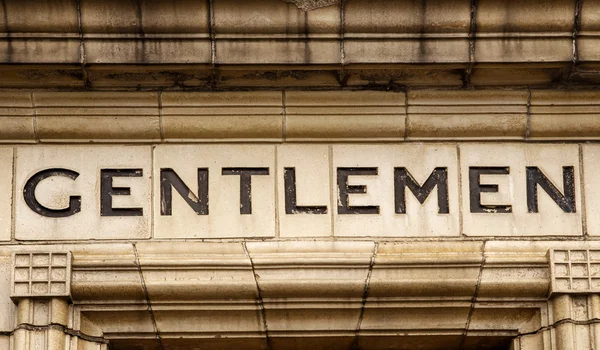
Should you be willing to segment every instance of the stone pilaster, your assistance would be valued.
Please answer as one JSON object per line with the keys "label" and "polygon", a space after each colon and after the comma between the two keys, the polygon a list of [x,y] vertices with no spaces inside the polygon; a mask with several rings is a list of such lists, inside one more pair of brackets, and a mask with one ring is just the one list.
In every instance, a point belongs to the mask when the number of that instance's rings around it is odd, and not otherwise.
{"label": "stone pilaster", "polygon": [[10,350],[55,350],[76,349],[103,350],[107,348],[106,344],[85,339],[71,330],[70,323],[71,252],[27,252],[27,253],[13,253],[13,262],[11,292],[11,297],[17,304],[16,320],[10,343]]}
{"label": "stone pilaster", "polygon": [[572,250],[550,250],[551,292],[551,297],[549,302],[551,331],[556,350],[588,350],[600,348],[600,276],[600,250],[586,249]]}

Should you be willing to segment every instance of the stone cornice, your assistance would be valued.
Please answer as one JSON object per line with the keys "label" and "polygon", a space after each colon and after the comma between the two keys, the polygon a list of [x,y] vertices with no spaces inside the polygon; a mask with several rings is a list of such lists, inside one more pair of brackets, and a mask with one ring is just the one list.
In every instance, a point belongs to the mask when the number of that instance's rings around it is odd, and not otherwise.
{"label": "stone cornice", "polygon": [[87,89],[126,88],[211,90],[218,88],[301,86],[422,86],[573,85],[598,84],[598,48],[597,3],[567,0],[512,2],[508,1],[478,2],[444,0],[435,3],[381,0],[368,2],[359,0],[319,2],[295,1],[295,5],[282,0],[241,1],[236,0],[127,2],[114,0],[65,2],[6,0],[0,8],[0,87],[50,87]]}
{"label": "stone cornice", "polygon": [[487,141],[575,141],[596,140],[600,139],[600,124],[597,117],[600,110],[600,92],[592,90],[425,90],[411,89],[405,92],[359,91],[300,91],[202,92],[35,92],[5,91],[0,96],[0,143],[108,143],[117,142],[140,143],[183,142],[297,142],[462,141],[476,140]]}
{"label": "stone cornice", "polygon": [[[322,341],[368,341],[374,337],[405,335],[404,343],[425,334],[455,341],[466,336],[522,337],[544,343],[539,336],[558,322],[570,322],[563,314],[549,315],[547,298],[553,277],[550,273],[551,262],[562,263],[559,257],[550,258],[549,250],[564,252],[598,251],[598,242],[541,241],[535,242],[501,241],[443,242],[313,241],[229,242],[146,242],[137,243],[67,244],[52,247],[53,251],[73,254],[71,290],[74,312],[71,329],[88,337],[103,337],[113,344],[134,340],[163,338],[166,343],[182,338],[204,339],[217,338],[224,342],[233,339],[279,341],[296,337],[316,337]],[[23,254],[44,252],[44,245],[2,246],[0,257],[9,257],[13,250]]]}

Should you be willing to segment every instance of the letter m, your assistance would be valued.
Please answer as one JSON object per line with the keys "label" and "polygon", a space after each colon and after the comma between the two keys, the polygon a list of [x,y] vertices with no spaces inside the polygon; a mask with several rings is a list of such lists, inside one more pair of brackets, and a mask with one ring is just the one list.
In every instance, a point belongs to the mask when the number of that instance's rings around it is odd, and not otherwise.
{"label": "letter m", "polygon": [[395,213],[400,214],[406,214],[406,189],[407,187],[422,205],[435,187],[437,187],[438,213],[443,214],[449,213],[448,192],[448,176],[446,167],[436,167],[421,187],[405,167],[394,168]]}

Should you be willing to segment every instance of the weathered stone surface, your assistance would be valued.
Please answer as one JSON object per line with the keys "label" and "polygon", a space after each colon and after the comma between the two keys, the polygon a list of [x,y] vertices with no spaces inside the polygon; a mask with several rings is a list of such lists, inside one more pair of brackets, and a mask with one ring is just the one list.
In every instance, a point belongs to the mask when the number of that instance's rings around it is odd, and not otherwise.
{"label": "weathered stone surface", "polygon": [[0,122],[2,126],[0,129],[0,143],[9,142],[34,142],[36,138],[34,128],[34,111],[32,101],[32,94],[27,92],[5,92],[0,95]]}
{"label": "weathered stone surface", "polygon": [[587,234],[594,236],[600,235],[600,212],[598,209],[600,206],[600,181],[597,175],[600,170],[599,162],[600,160],[600,149],[599,145],[593,145],[582,145],[582,164],[584,173],[583,176],[583,187],[585,194],[585,209]]}
{"label": "weathered stone surface", "polygon": [[184,141],[217,140],[225,138],[236,140],[254,140],[277,141],[283,138],[283,115],[282,93],[277,91],[196,93],[165,93],[161,94],[162,118],[162,135],[166,141]]}
{"label": "weathered stone surface", "polygon": [[[330,146],[324,145],[296,145],[286,144],[277,147],[277,163],[278,209],[279,237],[293,237],[332,236],[332,215],[335,210],[334,203],[331,198],[330,150]],[[284,181],[279,180],[283,177]]]}
{"label": "weathered stone surface", "polygon": [[290,141],[309,140],[343,140],[348,141],[361,139],[361,135],[378,140],[399,140],[404,138],[405,122],[405,97],[403,93],[369,91],[370,92],[344,91],[312,92],[304,91],[290,91],[285,93],[285,139]]}
{"label": "weathered stone surface", "polygon": [[4,193],[0,199],[0,241],[7,241],[11,240],[12,230],[12,226],[14,221],[12,209],[13,207],[13,193],[12,189],[13,185],[13,148],[7,147],[0,147],[0,179],[3,179],[0,183],[0,193]]}
{"label": "weathered stone surface", "polygon": [[[172,200],[169,207],[167,200],[160,199],[162,191],[171,189],[166,181],[164,190],[161,190],[161,181],[154,181],[154,238],[206,238],[229,237],[275,237],[275,231],[275,166],[275,146],[267,145],[206,145],[201,147],[190,145],[162,145],[154,148],[154,180],[162,179],[161,169],[172,171],[188,186],[190,193],[183,191],[185,198],[175,189],[170,190]],[[242,168],[254,172],[250,177],[251,188],[241,187],[241,176],[232,174]],[[199,195],[199,168],[203,175],[202,186],[204,195]],[[201,205],[197,212],[186,202],[184,198]],[[228,172],[225,168],[240,168]]]}
{"label": "weathered stone surface", "polygon": [[46,92],[40,92],[33,95],[36,111],[36,126],[37,136],[41,141],[52,142],[128,141],[128,140],[149,141],[160,141],[160,126],[157,94],[149,92],[139,92],[124,94],[116,92],[101,92],[97,93],[77,92],[68,93]]}
{"label": "weathered stone surface", "polygon": [[[151,150],[149,146],[121,146],[117,148],[97,145],[99,146],[71,146],[21,147],[17,149],[16,174],[15,186],[18,190],[15,200],[15,238],[19,240],[64,240],[150,238],[151,183]],[[78,173],[76,180],[66,176],[54,176],[40,182],[35,192],[39,202],[45,207],[56,210],[66,209],[70,206],[74,209],[78,203],[76,197],[80,196],[80,211],[68,217],[49,217],[41,215],[26,205],[24,194],[25,184],[35,173],[54,168],[67,169]],[[112,188],[124,187],[130,188],[131,195],[111,195],[110,184],[101,186],[101,169],[140,169],[127,174],[115,175],[112,181]],[[113,208],[135,208],[135,216],[110,216],[110,214],[101,215],[101,189],[104,188],[104,198],[112,198]]]}
{"label": "weathered stone surface", "polygon": [[528,95],[527,91],[446,91],[424,90],[411,90],[408,95],[407,138],[417,140],[454,139],[468,140],[477,139],[524,139],[526,134],[527,116],[527,103]]}
{"label": "weathered stone surface", "polygon": [[[444,212],[454,213],[458,211],[458,180],[456,147],[445,145],[410,144],[412,145],[375,145],[371,146],[337,145],[332,146],[333,168],[337,169],[337,183],[333,197],[337,199],[338,208],[334,212],[334,236],[365,236],[410,237],[421,236],[459,236],[458,217]],[[443,192],[432,191],[422,205],[409,189],[405,191],[405,214],[397,213],[394,186],[395,167],[404,167],[413,179],[422,186],[436,168],[446,168],[448,183],[446,200],[438,196]],[[368,213],[342,213],[339,207],[345,205],[341,202],[340,189],[345,185],[349,186],[364,185],[366,193],[347,194],[347,204],[352,207],[369,206]],[[345,183],[340,183],[340,168],[357,169],[364,168],[366,173],[362,175],[351,175]]]}
{"label": "weathered stone surface", "polygon": [[[480,184],[498,186],[482,190],[480,195],[473,192],[469,195],[462,195],[463,233],[470,236],[565,236],[582,235],[579,153],[577,145],[556,145],[549,147],[541,145],[504,144],[460,144],[461,172],[463,193],[468,193],[469,186],[477,186],[478,178]],[[561,209],[539,185],[531,186],[537,190],[537,201],[533,200],[534,194],[527,187],[526,167],[536,166],[554,185],[559,192],[566,195],[565,188],[573,189],[573,203],[568,204],[566,208]],[[565,182],[565,167],[572,167],[572,176]],[[530,208],[527,199],[528,195],[533,202],[539,203],[536,209]],[[491,170],[487,167],[497,167]],[[482,176],[477,175],[478,170]]]}
{"label": "weathered stone surface", "polygon": [[596,103],[600,95],[597,91],[571,91],[533,90],[531,93],[531,106],[530,110],[531,116],[529,138],[533,139],[550,140],[564,139],[579,140],[598,139],[600,136],[600,121],[598,117],[600,114],[600,107]]}

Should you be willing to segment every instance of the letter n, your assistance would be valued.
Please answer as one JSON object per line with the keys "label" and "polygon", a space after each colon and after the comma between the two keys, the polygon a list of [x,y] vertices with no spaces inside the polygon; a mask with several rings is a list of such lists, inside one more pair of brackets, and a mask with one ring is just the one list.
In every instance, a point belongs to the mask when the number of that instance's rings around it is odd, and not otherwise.
{"label": "letter n", "polygon": [[556,187],[544,174],[538,167],[526,167],[526,181],[527,201],[528,213],[538,213],[538,195],[537,186],[538,184],[565,213],[576,213],[575,192],[574,166],[563,166],[563,176],[564,196]]}
{"label": "letter n", "polygon": [[196,196],[175,172],[172,168],[162,168],[160,171],[160,179],[161,215],[166,216],[172,215],[172,188],[174,188],[185,201],[193,210],[197,215],[208,215],[209,211],[208,202],[208,169],[204,168],[198,168],[197,176],[198,184],[198,193]]}

